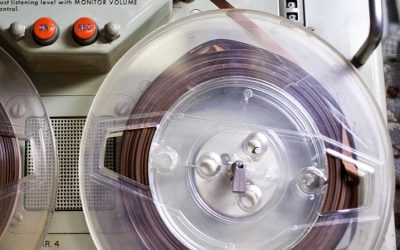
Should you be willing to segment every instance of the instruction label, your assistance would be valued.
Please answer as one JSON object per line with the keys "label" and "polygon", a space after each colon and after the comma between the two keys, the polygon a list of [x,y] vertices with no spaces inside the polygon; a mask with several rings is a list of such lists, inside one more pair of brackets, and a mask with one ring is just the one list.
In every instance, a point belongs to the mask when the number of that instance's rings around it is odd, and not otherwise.
{"label": "instruction label", "polygon": [[20,11],[24,7],[38,7],[38,8],[46,6],[46,7],[51,6],[56,7],[56,6],[60,7],[67,6],[133,6],[138,5],[138,0],[0,0],[0,12],[16,12]]}

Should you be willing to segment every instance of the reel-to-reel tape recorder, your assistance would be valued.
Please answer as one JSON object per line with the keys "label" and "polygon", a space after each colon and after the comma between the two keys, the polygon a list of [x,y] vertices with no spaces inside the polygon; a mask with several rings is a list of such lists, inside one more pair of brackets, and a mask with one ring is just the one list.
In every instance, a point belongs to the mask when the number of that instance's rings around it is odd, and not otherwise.
{"label": "reel-to-reel tape recorder", "polygon": [[[383,116],[385,107],[380,51],[373,51],[379,43],[382,30],[382,7],[379,0],[322,2],[293,0],[268,1],[212,0],[176,1],[163,0],[151,1],[130,1],[27,1],[0,4],[0,44],[5,50],[0,53],[0,214],[0,249],[50,248],[65,249],[265,249],[393,249],[395,245],[393,237],[392,210],[394,185],[392,153]],[[27,76],[11,57],[25,68]]]}

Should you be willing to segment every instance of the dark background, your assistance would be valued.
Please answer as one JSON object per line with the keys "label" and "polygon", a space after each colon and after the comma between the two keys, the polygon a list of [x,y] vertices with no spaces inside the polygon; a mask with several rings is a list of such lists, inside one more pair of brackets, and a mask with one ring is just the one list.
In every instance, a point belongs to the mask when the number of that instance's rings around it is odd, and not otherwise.
{"label": "dark background", "polygon": [[400,249],[400,45],[400,25],[399,20],[400,0],[386,0],[386,8],[385,13],[387,21],[385,24],[385,35],[382,44],[384,59],[384,64],[385,82],[387,102],[387,110],[388,128],[392,142],[396,173],[396,186],[394,210],[395,214],[396,239],[397,249]]}

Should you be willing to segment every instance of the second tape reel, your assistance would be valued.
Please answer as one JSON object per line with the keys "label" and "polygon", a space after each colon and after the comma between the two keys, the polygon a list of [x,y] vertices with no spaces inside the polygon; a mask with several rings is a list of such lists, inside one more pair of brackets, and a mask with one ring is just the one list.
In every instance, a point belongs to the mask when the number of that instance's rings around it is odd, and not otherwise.
{"label": "second tape reel", "polygon": [[[85,216],[97,247],[104,249],[184,249],[314,249],[373,248],[380,245],[387,227],[392,202],[393,184],[391,149],[383,119],[373,99],[355,69],[337,52],[310,32],[281,18],[250,11],[231,10],[205,13],[189,17],[158,30],[128,52],[110,73],[97,96],[89,114],[83,138],[80,159],[80,181]],[[105,145],[111,137],[117,142],[117,165],[114,171],[104,168]]]}
{"label": "second tape reel", "polygon": [[38,94],[28,77],[12,58],[5,51],[0,48],[0,249],[36,249],[40,248],[46,234],[50,219],[54,210],[54,205],[57,186],[57,159],[54,135],[48,117]]}

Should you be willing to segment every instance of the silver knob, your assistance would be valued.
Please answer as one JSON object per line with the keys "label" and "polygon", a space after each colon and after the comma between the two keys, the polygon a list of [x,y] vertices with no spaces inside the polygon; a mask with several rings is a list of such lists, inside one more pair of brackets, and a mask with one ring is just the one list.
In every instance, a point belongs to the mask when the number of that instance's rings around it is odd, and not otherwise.
{"label": "silver knob", "polygon": [[10,25],[9,30],[10,34],[17,40],[21,40],[25,38],[26,28],[26,26],[18,22],[15,22]]}
{"label": "silver knob", "polygon": [[111,42],[112,41],[116,40],[120,36],[121,28],[120,24],[112,21],[108,23],[104,26],[103,32],[104,36],[107,40]]}

